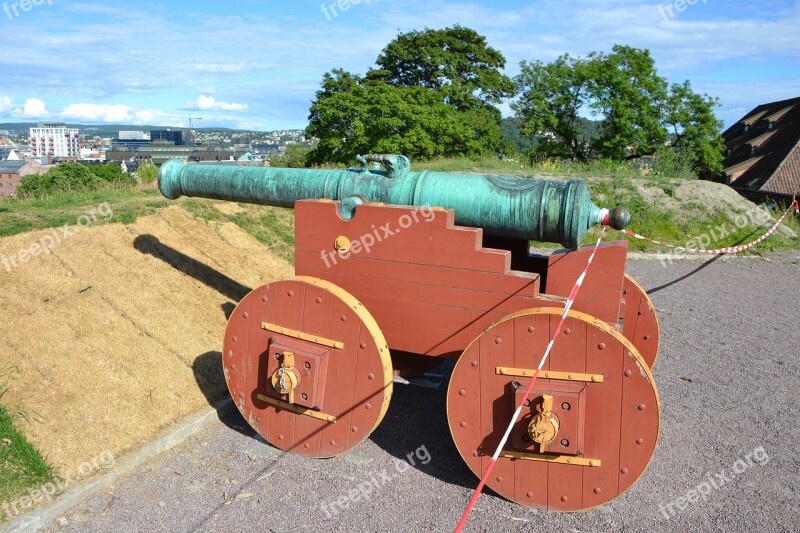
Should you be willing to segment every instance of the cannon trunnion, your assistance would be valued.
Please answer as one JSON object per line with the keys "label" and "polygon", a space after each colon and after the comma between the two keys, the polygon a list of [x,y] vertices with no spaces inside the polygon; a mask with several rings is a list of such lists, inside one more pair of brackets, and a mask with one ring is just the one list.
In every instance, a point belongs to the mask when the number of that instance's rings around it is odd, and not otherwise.
{"label": "cannon trunnion", "polygon": [[[557,212],[565,219],[551,225],[548,234],[566,242],[577,236],[570,230],[615,217],[626,223],[625,213],[605,213],[585,198],[555,194],[532,209],[532,218],[498,223],[517,208],[490,217],[492,230],[458,224],[460,194],[438,188],[448,180],[437,178],[436,198],[447,204],[387,205],[378,191],[414,174],[387,156],[370,157],[387,163],[387,171],[377,174],[381,187],[364,190],[364,171],[321,178],[319,197],[307,199],[304,187],[319,187],[314,174],[294,174],[288,169],[246,169],[235,186],[216,173],[220,168],[171,164],[160,174],[160,186],[168,198],[184,194],[273,203],[289,202],[256,196],[283,186],[269,175],[298,180],[286,185],[295,191],[296,276],[257,288],[244,298],[230,317],[222,351],[225,378],[237,408],[258,433],[277,448],[312,457],[333,457],[356,447],[378,426],[390,404],[394,375],[423,372],[447,359],[456,360],[447,393],[447,416],[456,448],[477,477],[482,475],[562,315],[568,294],[587,262],[591,249],[560,250],[546,257],[528,254],[530,221],[546,221]],[[642,288],[625,273],[627,242],[602,243],[552,352],[487,484],[497,493],[521,505],[559,511],[575,511],[602,505],[631,487],[648,466],[658,442],[660,404],[651,369],[658,353],[659,329],[654,307]],[[342,182],[355,178],[364,194],[322,196],[336,189],[351,192]],[[485,205],[499,206],[496,200],[475,198],[471,209],[479,214]],[[530,190],[512,178],[503,178],[506,189]],[[509,225],[528,228],[523,233],[502,230]],[[576,225],[567,213],[571,207],[582,221]],[[481,179],[465,175],[460,181]]]}

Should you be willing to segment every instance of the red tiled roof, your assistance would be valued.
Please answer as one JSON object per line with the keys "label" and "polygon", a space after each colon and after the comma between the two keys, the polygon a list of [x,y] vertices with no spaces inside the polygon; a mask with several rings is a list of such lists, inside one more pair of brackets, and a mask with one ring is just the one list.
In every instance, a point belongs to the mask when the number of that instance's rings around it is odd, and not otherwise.
{"label": "red tiled roof", "polygon": [[800,144],[798,143],[783,162],[773,176],[766,181],[761,188],[761,190],[788,195],[792,195],[800,192],[800,162]]}

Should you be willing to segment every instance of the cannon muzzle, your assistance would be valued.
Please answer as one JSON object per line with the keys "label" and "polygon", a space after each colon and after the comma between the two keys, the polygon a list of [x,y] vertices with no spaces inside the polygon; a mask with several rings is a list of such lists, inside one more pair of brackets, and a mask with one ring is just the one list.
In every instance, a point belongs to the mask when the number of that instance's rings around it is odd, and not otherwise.
{"label": "cannon muzzle", "polygon": [[[346,220],[353,216],[353,211],[363,200],[399,205],[441,207],[455,209],[455,224],[482,228],[487,235],[560,243],[565,248],[577,248],[589,228],[600,223],[622,230],[630,223],[630,215],[624,208],[602,209],[592,203],[585,180],[575,179],[564,181],[428,171],[411,172],[408,157],[393,155],[359,156],[360,168],[341,170],[252,167],[232,167],[184,163],[170,160],[160,168],[158,183],[162,194],[169,199],[189,196],[291,208],[297,200],[326,198],[341,201],[340,213]],[[385,170],[369,169],[369,163],[381,164]]]}

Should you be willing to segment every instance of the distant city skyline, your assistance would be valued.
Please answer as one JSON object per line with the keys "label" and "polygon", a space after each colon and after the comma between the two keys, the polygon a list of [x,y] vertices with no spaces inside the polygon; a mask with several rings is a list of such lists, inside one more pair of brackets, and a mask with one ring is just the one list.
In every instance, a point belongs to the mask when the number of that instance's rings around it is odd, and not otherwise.
{"label": "distant city skyline", "polygon": [[[800,96],[800,1],[780,0],[747,1],[695,0],[652,1],[614,0],[592,2],[453,0],[306,0],[289,3],[242,0],[221,3],[202,0],[186,4],[146,1],[124,6],[78,1],[46,0],[36,3],[8,3],[0,12],[0,71],[4,80],[0,92],[0,122],[62,121],[72,125],[91,123],[148,124],[163,127],[188,127],[185,114],[203,118],[194,128],[222,127],[263,131],[305,128],[309,107],[324,73],[338,67],[362,75],[397,32],[461,25],[475,29],[508,59],[506,74],[516,75],[520,60],[550,61],[564,53],[581,56],[593,51],[608,51],[615,43],[650,49],[660,73],[674,83],[689,79],[695,90],[719,97],[722,105],[716,113],[728,126],[758,104]],[[508,103],[500,107],[507,117],[510,113]]]}

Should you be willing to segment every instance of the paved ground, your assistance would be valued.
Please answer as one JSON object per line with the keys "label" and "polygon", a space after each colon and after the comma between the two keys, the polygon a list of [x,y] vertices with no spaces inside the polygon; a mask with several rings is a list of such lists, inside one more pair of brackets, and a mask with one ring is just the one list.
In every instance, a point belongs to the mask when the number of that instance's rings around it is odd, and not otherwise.
{"label": "paved ground", "polygon": [[[629,492],[603,508],[576,514],[543,514],[517,506],[489,493],[482,497],[468,525],[468,530],[573,531],[760,531],[798,531],[800,520],[799,406],[796,393],[800,379],[798,332],[800,328],[800,266],[796,265],[797,254],[770,255],[771,262],[748,259],[676,264],[666,268],[653,261],[631,262],[629,270],[650,292],[661,315],[662,351],[654,371],[663,405],[661,442],[649,470]],[[120,481],[116,487],[81,504],[51,526],[51,531],[272,531],[315,530],[388,531],[451,530],[477,482],[452,446],[445,415],[444,387],[437,391],[415,386],[397,386],[388,415],[373,437],[347,456],[325,461],[309,460],[277,452],[257,438],[238,415],[231,416]],[[347,500],[351,491],[370,482],[370,494],[350,500],[345,510],[332,503]]]}

